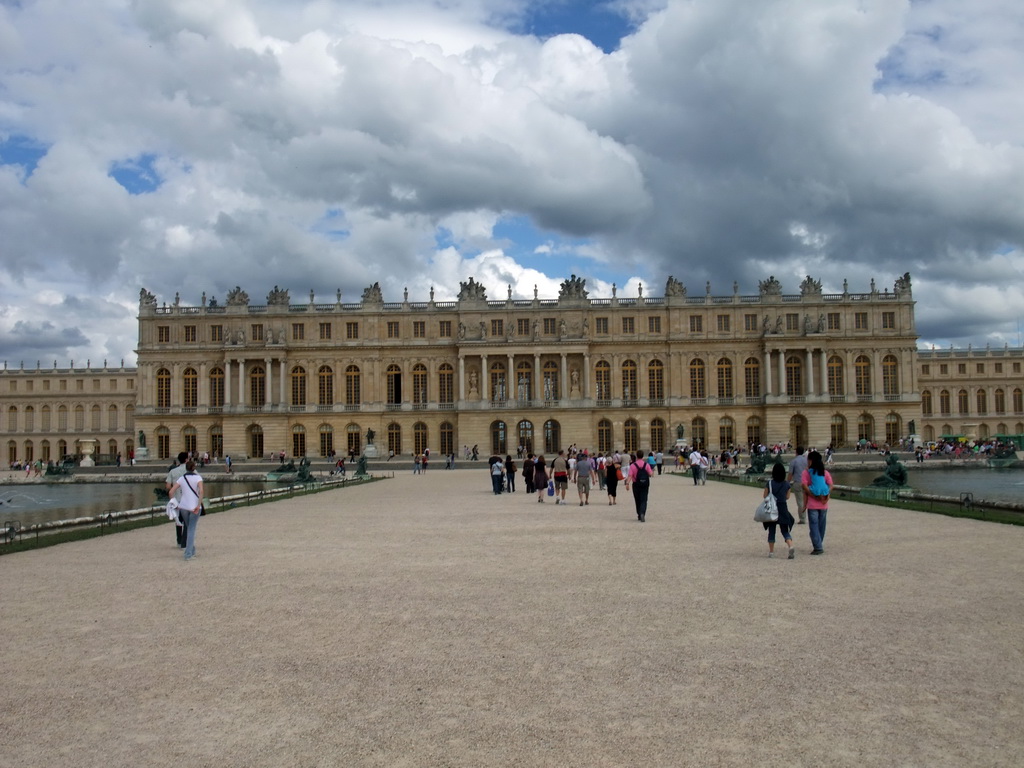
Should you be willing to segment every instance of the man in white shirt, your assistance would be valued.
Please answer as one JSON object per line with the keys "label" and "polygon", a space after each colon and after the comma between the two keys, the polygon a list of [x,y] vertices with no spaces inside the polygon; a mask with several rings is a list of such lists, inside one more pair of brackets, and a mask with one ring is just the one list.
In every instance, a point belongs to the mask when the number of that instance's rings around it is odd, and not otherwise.
{"label": "man in white shirt", "polygon": [[701,455],[698,449],[694,447],[688,458],[693,479],[694,485],[698,485],[701,477]]}

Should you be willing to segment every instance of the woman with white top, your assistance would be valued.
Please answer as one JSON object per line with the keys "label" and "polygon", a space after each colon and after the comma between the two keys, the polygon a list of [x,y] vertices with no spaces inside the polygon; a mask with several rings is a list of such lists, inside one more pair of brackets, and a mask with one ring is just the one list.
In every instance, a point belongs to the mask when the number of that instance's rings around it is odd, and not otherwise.
{"label": "woman with white top", "polygon": [[195,556],[195,538],[198,521],[202,511],[203,495],[204,490],[202,477],[195,470],[195,463],[192,459],[186,462],[186,472],[175,482],[170,491],[170,495],[173,499],[176,490],[181,489],[181,496],[179,500],[179,512],[187,531],[184,555],[184,560],[188,561]]}

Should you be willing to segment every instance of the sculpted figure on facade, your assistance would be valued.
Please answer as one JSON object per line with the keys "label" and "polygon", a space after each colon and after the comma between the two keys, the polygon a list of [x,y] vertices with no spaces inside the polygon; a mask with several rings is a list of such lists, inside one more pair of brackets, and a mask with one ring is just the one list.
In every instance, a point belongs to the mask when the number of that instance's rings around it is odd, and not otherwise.
{"label": "sculpted figure on facade", "polygon": [[905,295],[910,296],[911,294],[911,277],[909,272],[905,272],[903,276],[897,278],[894,284],[894,292],[897,297]]}
{"label": "sculpted figure on facade", "polygon": [[817,325],[817,332],[822,334],[825,330],[825,325],[826,321],[824,313],[819,314]]}
{"label": "sculpted figure on facade", "polygon": [[486,331],[486,324],[482,319],[479,323],[479,338],[484,340],[487,336]]}
{"label": "sculpted figure on facade", "polygon": [[771,331],[771,322],[769,316],[765,315],[763,319],[762,326],[762,334],[769,334]]}
{"label": "sculpted figure on facade", "polygon": [[683,283],[672,276],[669,276],[666,283],[665,292],[665,297],[686,297],[686,288]]}
{"label": "sculpted figure on facade", "polygon": [[466,336],[466,327],[463,322],[459,322],[458,327],[458,336],[459,340],[465,340]]}
{"label": "sculpted figure on facade", "polygon": [[590,329],[589,318],[584,317],[582,323],[581,337],[588,338]]}
{"label": "sculpted figure on facade", "polygon": [[573,273],[568,280],[562,280],[559,293],[559,299],[588,299],[588,292],[585,287],[586,285],[586,280],[578,277]]}
{"label": "sculpted figure on facade", "polygon": [[759,292],[761,296],[779,296],[782,292],[782,288],[781,284],[774,276],[770,276],[768,280],[760,281],[759,284]]}
{"label": "sculpted figure on facade", "polygon": [[144,288],[140,288],[140,307],[155,308],[157,307],[157,301],[155,295]]}
{"label": "sculpted figure on facade", "polygon": [[247,306],[249,303],[249,298],[247,293],[238,286],[228,292],[227,298],[226,302],[228,306]]}
{"label": "sculpted figure on facade", "polygon": [[460,281],[460,290],[458,296],[458,301],[487,301],[486,289],[481,283],[477,283],[472,276],[465,282]]}
{"label": "sculpted figure on facade", "polygon": [[811,276],[807,275],[800,285],[801,295],[809,295],[820,294],[822,291],[822,286],[820,280],[814,280]]}
{"label": "sculpted figure on facade", "polygon": [[288,289],[280,289],[276,284],[272,290],[267,296],[266,302],[268,306],[288,306],[290,303],[289,293]]}
{"label": "sculpted figure on facade", "polygon": [[781,315],[777,317],[775,325],[774,332],[778,334],[782,332],[783,324],[783,319]]}
{"label": "sculpted figure on facade", "polygon": [[362,294],[362,303],[383,304],[383,297],[379,282],[375,282],[374,284],[365,288]]}

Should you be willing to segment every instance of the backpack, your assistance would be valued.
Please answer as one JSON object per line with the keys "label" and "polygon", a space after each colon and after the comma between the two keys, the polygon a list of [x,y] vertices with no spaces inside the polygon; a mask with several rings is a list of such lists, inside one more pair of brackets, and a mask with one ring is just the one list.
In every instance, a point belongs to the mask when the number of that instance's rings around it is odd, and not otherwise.
{"label": "backpack", "polygon": [[635,480],[634,478],[634,483],[638,485],[649,485],[650,476],[647,468],[648,466],[646,462],[638,459],[638,465]]}
{"label": "backpack", "polygon": [[810,495],[826,498],[829,496],[829,487],[823,475],[820,475],[810,469],[808,473],[811,481],[808,487]]}

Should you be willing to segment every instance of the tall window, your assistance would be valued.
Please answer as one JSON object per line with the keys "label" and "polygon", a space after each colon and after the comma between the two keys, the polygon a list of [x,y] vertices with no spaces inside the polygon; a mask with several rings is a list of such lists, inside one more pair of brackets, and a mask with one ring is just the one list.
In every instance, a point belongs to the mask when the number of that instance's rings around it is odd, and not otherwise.
{"label": "tall window", "polygon": [[728,417],[722,417],[719,422],[719,447],[723,450],[732,446],[735,442],[735,425],[732,419]]}
{"label": "tall window", "polygon": [[707,427],[705,419],[698,417],[692,420],[691,425],[691,441],[694,446],[698,448],[706,448],[707,444]]}
{"label": "tall window", "polygon": [[[66,432],[68,429],[68,411],[66,406],[60,405],[58,408],[57,427],[57,431],[62,432]],[[62,451],[62,455],[67,451]]]}
{"label": "tall window", "polygon": [[266,401],[266,374],[263,367],[258,365],[253,367],[250,373],[250,404],[254,407],[260,407],[264,405]]}
{"label": "tall window", "polygon": [[[101,430],[101,409],[99,405],[93,405],[90,410],[91,420],[91,430],[97,432]],[[29,431],[29,425],[26,417],[26,431]]]}
{"label": "tall window", "polygon": [[442,363],[439,369],[439,375],[438,382],[439,386],[438,401],[441,404],[450,404],[454,403],[454,369],[449,363]]}
{"label": "tall window", "polygon": [[627,419],[624,423],[624,448],[626,452],[635,453],[639,448],[639,435],[638,424],[635,419]]}
{"label": "tall window", "polygon": [[599,361],[595,367],[596,389],[596,399],[601,402],[609,402],[611,399],[611,369],[610,364],[606,361]]}
{"label": "tall window", "polygon": [[195,325],[185,325],[184,328],[184,341],[187,343],[195,343],[197,334],[196,331],[197,330]]}
{"label": "tall window", "polygon": [[224,456],[223,443],[223,433],[221,425],[214,425],[209,431],[210,448],[209,449],[211,454],[215,456]]}
{"label": "tall window", "polygon": [[960,415],[969,415],[969,396],[966,389],[961,389],[958,393],[958,410]]}
{"label": "tall window", "polygon": [[664,401],[664,365],[661,360],[655,359],[648,364],[648,395],[652,403]]}
{"label": "tall window", "polygon": [[870,397],[872,392],[871,385],[871,365],[867,356],[861,355],[855,359],[854,366],[856,395],[859,397]]}
{"label": "tall window", "polygon": [[922,392],[922,415],[931,415],[933,411],[933,400],[931,391],[925,390],[927,391]]}
{"label": "tall window", "polygon": [[331,406],[334,402],[333,375],[333,370],[330,366],[324,365],[319,368],[318,373],[318,383],[319,405],[324,406]]}
{"label": "tall window", "polygon": [[836,447],[842,446],[846,444],[846,420],[841,414],[834,414],[831,420],[831,428],[830,435],[832,445]]}
{"label": "tall window", "polygon": [[699,359],[692,359],[689,365],[690,381],[690,392],[691,398],[701,399],[706,398],[706,386],[705,365],[703,361]]}
{"label": "tall window", "polygon": [[760,362],[755,358],[751,357],[746,359],[744,363],[744,375],[745,397],[750,398],[758,398],[761,396],[760,379]]}
{"label": "tall window", "polygon": [[868,330],[868,312],[855,312],[854,317],[855,330]]}
{"label": "tall window", "polygon": [[413,334],[414,338],[426,338],[425,327],[425,321],[413,321]]}
{"label": "tall window", "polygon": [[439,432],[441,453],[446,456],[454,453],[454,426],[449,422],[444,422],[440,425]]}
{"label": "tall window", "polygon": [[980,415],[987,415],[988,411],[987,400],[987,392],[983,389],[979,389],[976,394],[977,413]]}
{"label": "tall window", "polygon": [[533,371],[532,364],[527,361],[520,361],[516,367],[516,399],[521,402],[529,401],[533,399]]}
{"label": "tall window", "polygon": [[631,360],[627,360],[623,362],[621,371],[622,377],[622,396],[625,401],[634,401],[638,398],[637,383],[637,366],[635,361]]}
{"label": "tall window", "polygon": [[387,321],[387,338],[391,339],[395,339],[400,337],[400,325],[398,321]]}
{"label": "tall window", "polygon": [[391,405],[396,405],[402,403],[402,384],[401,380],[402,376],[400,367],[395,364],[391,364],[386,369],[387,403]]}
{"label": "tall window", "polygon": [[333,428],[330,424],[322,424],[319,428],[319,455],[322,457],[332,457],[334,453]]}
{"label": "tall window", "polygon": [[346,338],[350,340],[354,340],[359,338],[359,326],[358,322],[346,322]]}
{"label": "tall window", "polygon": [[791,396],[799,396],[804,394],[802,375],[803,367],[800,358],[796,356],[791,356],[786,359],[785,366],[787,394]]}
{"label": "tall window", "polygon": [[862,440],[873,441],[873,420],[871,416],[867,414],[861,414],[858,418],[858,440]]}
{"label": "tall window", "polygon": [[761,424],[759,417],[750,417],[747,422],[747,441],[749,446],[756,446],[762,443]]}
{"label": "tall window", "polygon": [[392,422],[387,426],[387,436],[389,455],[392,451],[396,456],[402,454],[402,430],[399,424]]}
{"label": "tall window", "polygon": [[157,371],[156,378],[156,406],[159,408],[169,408],[171,404],[171,375],[169,369],[162,368]]}
{"label": "tall window", "polygon": [[[734,397],[733,368],[732,362],[726,358],[720,358],[716,366],[717,372],[718,397],[730,399]],[[725,445],[731,445],[731,442]]]}
{"label": "tall window", "polygon": [[651,426],[651,450],[656,452],[665,450],[665,423],[661,418],[652,419]]}
{"label": "tall window", "polygon": [[654,334],[661,333],[662,325],[661,325],[661,316],[648,316],[648,332]]}
{"label": "tall window", "polygon": [[534,446],[533,423],[527,420],[521,420],[517,426],[518,440],[517,445],[523,447],[527,453],[533,452]]}
{"label": "tall window", "polygon": [[304,331],[305,327],[303,323],[292,323],[292,340],[304,340]]}
{"label": "tall window", "polygon": [[108,431],[117,431],[119,427],[119,417],[117,405],[110,405],[108,408]]}
{"label": "tall window", "polygon": [[183,449],[187,452],[194,453],[198,450],[197,431],[194,426],[189,425],[183,428],[182,432],[183,444]]}
{"label": "tall window", "polygon": [[730,316],[721,314],[716,317],[717,329],[720,332],[730,332]]}
{"label": "tall window", "polygon": [[544,430],[545,452],[551,454],[557,454],[561,444],[560,427],[559,421],[549,420],[544,423]]}
{"label": "tall window", "polygon": [[883,394],[886,396],[894,396],[899,394],[898,361],[894,355],[886,355],[882,361]]}
{"label": "tall window", "polygon": [[346,427],[346,447],[351,457],[362,453],[361,442],[361,427],[357,424],[348,424]]}
{"label": "tall window", "polygon": [[490,335],[493,337],[500,337],[504,335],[504,324],[502,319],[491,319],[491,330]]}
{"label": "tall window", "polygon": [[598,423],[597,427],[598,451],[603,454],[611,453],[612,449],[612,423],[607,419],[601,419]]}
{"label": "tall window", "polygon": [[505,422],[501,421],[496,421],[491,423],[491,437],[492,443],[491,445],[492,453],[503,456],[507,454],[507,430]]}
{"label": "tall window", "polygon": [[885,425],[885,442],[891,445],[895,445],[900,440],[902,430],[900,417],[896,414],[887,414]]}
{"label": "tall window", "polygon": [[831,397],[841,397],[845,395],[844,376],[844,368],[842,360],[839,356],[832,355],[827,362],[828,392]]}
{"label": "tall window", "polygon": [[428,441],[428,430],[426,425],[422,422],[417,422],[413,427],[414,450],[417,455],[424,453],[429,446]]}
{"label": "tall window", "polygon": [[1024,412],[1024,390],[1017,388],[1012,393],[1013,409],[1014,413],[1019,414]]}
{"label": "tall window", "polygon": [[301,366],[295,366],[291,372],[291,401],[293,406],[305,406],[307,402],[307,376],[305,368]]}
{"label": "tall window", "polygon": [[198,404],[198,376],[197,372],[194,368],[190,367],[185,369],[183,376],[183,406],[186,408],[196,408]]}
{"label": "tall window", "polygon": [[492,402],[505,402],[508,398],[507,381],[505,364],[501,362],[491,363],[490,372],[491,398]]}
{"label": "tall window", "polygon": [[560,400],[559,387],[559,378],[558,367],[555,362],[549,361],[543,364],[543,397],[545,401]]}
{"label": "tall window", "polygon": [[452,322],[449,320],[439,321],[439,337],[444,338],[450,338],[452,335]]}
{"label": "tall window", "polygon": [[13,433],[18,431],[18,407],[11,405],[8,410],[8,431]]}
{"label": "tall window", "polygon": [[1003,389],[996,389],[994,395],[994,406],[996,414],[1005,414],[1005,394]]}
{"label": "tall window", "polygon": [[699,315],[691,315],[689,318],[690,333],[701,333],[703,330],[703,317]]}
{"label": "tall window", "polygon": [[249,454],[251,458],[262,458],[264,454],[264,434],[261,425],[253,425],[249,428],[250,450]]}
{"label": "tall window", "polygon": [[355,365],[349,365],[346,369],[346,405],[351,406],[358,406],[361,402],[361,376],[359,367]]}
{"label": "tall window", "polygon": [[301,425],[294,425],[292,432],[292,455],[296,457],[302,457],[306,455],[306,434],[305,427]]}
{"label": "tall window", "polygon": [[621,317],[622,323],[622,334],[631,334],[635,333],[635,322],[633,317]]}
{"label": "tall window", "polygon": [[948,390],[942,390],[939,397],[940,403],[940,414],[945,415],[949,415],[951,411],[951,397]]}
{"label": "tall window", "polygon": [[160,427],[156,429],[157,447],[157,456],[161,459],[166,459],[170,457],[170,433],[168,427]]}
{"label": "tall window", "polygon": [[426,365],[419,363],[414,366],[412,375],[413,389],[413,401],[414,405],[425,406],[428,401],[428,385],[427,387],[428,374]]}
{"label": "tall window", "polygon": [[[43,405],[41,412],[42,417],[41,420],[41,430],[48,433],[51,429],[51,408],[47,405]],[[112,429],[116,429],[116,427],[112,427]]]}
{"label": "tall window", "polygon": [[209,378],[210,396],[210,407],[223,408],[225,400],[225,377],[224,370],[218,366],[211,370]]}

